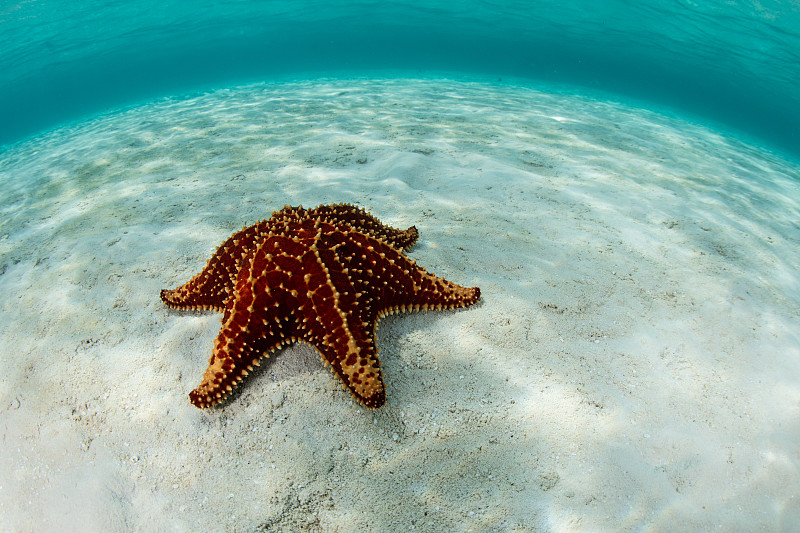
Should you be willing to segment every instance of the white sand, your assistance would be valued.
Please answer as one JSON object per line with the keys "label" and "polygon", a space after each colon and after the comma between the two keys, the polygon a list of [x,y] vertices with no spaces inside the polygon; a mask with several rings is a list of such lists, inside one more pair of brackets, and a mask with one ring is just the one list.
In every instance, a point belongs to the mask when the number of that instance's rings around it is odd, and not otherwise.
{"label": "white sand", "polygon": [[[4,373],[0,386],[0,530],[15,531],[603,531],[791,531],[800,520],[800,169],[777,157],[678,119],[589,99],[479,82],[358,80],[264,85],[226,90],[188,100],[165,100],[60,130],[0,153],[0,359]],[[190,278],[229,234],[285,205],[355,202],[393,226],[417,225],[421,238],[409,255],[439,276],[482,289],[483,301],[471,309],[390,317],[381,322],[379,344],[388,392],[387,405],[373,412],[357,404],[307,346],[281,351],[222,406],[201,412],[186,397],[201,380],[221,316],[169,311],[157,294]]]}

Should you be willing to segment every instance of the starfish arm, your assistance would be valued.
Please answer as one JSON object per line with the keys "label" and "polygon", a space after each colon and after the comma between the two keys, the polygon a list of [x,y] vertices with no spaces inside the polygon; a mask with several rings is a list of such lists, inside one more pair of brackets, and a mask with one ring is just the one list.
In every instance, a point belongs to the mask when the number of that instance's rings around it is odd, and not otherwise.
{"label": "starfish arm", "polygon": [[[283,303],[291,304],[289,295],[282,285],[288,278],[288,274],[275,269],[273,264],[264,265],[266,255],[259,244],[251,258],[244,259],[235,287],[227,303],[220,333],[215,341],[214,348],[201,384],[189,394],[191,402],[198,407],[210,407],[225,399],[250,371],[259,364],[259,360],[283,344],[295,340],[292,315],[280,316],[277,312]],[[254,267],[254,258],[261,263]],[[260,275],[256,267],[261,267]],[[270,289],[270,281],[275,290]]]}
{"label": "starfish arm", "polygon": [[410,292],[403,291],[388,300],[398,299],[405,303],[397,303],[399,310],[435,309],[439,310],[461,308],[471,306],[480,299],[480,289],[476,287],[465,287],[436,276],[415,265],[411,275],[414,280],[414,290]]}
{"label": "starfish arm", "polygon": [[381,240],[399,250],[406,250],[416,242],[418,235],[416,227],[412,226],[405,230],[401,230],[384,224],[378,219],[359,207],[348,204],[336,204],[332,205],[321,205],[308,211],[308,216],[321,219],[334,224],[339,225],[343,223],[360,232]]}
{"label": "starfish arm", "polygon": [[344,345],[352,339],[345,335],[338,338],[332,338],[332,346],[318,348],[324,361],[331,364],[331,369],[342,381],[344,385],[358,401],[369,408],[380,408],[385,402],[386,396],[378,357],[374,341],[356,347],[343,354],[334,347]]}
{"label": "starfish arm", "polygon": [[[346,270],[339,261],[334,250],[324,245],[313,248],[320,269],[308,277],[309,289],[314,291],[309,306],[305,306],[307,320],[303,339],[312,344],[318,349],[323,359],[351,392],[356,399],[369,408],[380,408],[385,402],[385,391],[374,336],[374,322],[364,321],[361,306],[364,302],[360,300]],[[321,241],[328,240],[326,236],[319,235]],[[313,272],[310,268],[306,267],[306,272]]]}
{"label": "starfish arm", "polygon": [[266,228],[267,222],[262,221],[254,225],[244,228],[229,238],[220,246],[209,260],[205,268],[188,282],[172,290],[162,290],[160,296],[163,302],[170,307],[181,309],[211,309],[223,312],[226,301],[235,283],[240,261],[243,255],[253,247],[256,240]]}
{"label": "starfish arm", "polygon": [[240,325],[246,318],[236,313],[232,313],[215,341],[214,348],[201,384],[189,394],[190,402],[200,408],[210,407],[224,400],[233,391],[255,366],[259,366],[261,357],[268,357],[270,352],[281,346],[284,341],[280,335],[270,334],[258,336]]}
{"label": "starfish arm", "polygon": [[384,314],[399,311],[425,309],[449,309],[470,306],[480,299],[480,289],[476,287],[467,288],[431,274],[401,253],[386,244],[353,231],[335,247],[343,263],[353,272],[354,286],[357,292],[371,295],[375,304],[370,307],[368,314],[361,318],[365,321],[370,321]]}

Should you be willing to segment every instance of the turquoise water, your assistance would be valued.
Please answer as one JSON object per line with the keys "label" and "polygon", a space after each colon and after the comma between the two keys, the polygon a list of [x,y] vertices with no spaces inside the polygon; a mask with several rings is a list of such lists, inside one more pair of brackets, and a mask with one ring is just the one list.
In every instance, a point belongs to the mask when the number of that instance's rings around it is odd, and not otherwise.
{"label": "turquoise water", "polygon": [[61,123],[156,97],[282,77],[361,72],[412,72],[416,77],[446,71],[560,83],[586,90],[610,92],[622,99],[634,98],[704,119],[796,157],[800,153],[800,6],[795,2],[658,1],[549,2],[430,1],[426,2],[372,1],[330,1],[118,2],[46,0],[25,2],[4,2],[0,8],[0,144],[9,144]]}

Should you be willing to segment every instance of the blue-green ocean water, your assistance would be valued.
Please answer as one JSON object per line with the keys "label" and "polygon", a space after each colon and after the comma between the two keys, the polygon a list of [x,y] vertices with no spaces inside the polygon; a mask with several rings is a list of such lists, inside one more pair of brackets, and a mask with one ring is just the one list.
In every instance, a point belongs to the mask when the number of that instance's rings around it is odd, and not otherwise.
{"label": "blue-green ocean water", "polygon": [[0,144],[9,144],[67,121],[155,97],[288,76],[336,75],[340,73],[412,73],[417,76],[446,71],[568,84],[581,90],[604,91],[623,99],[632,98],[700,118],[796,157],[800,154],[800,4],[795,0],[740,0],[542,1],[399,1],[395,0],[327,1],[303,0],[257,1],[244,0],[177,2],[145,0],[134,2],[35,0],[0,2]]}

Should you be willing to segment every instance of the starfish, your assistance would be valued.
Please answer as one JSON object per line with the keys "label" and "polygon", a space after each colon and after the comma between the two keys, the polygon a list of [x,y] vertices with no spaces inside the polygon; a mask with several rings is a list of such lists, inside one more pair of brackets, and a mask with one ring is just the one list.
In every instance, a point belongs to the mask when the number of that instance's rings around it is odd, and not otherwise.
{"label": "starfish", "polygon": [[405,311],[466,307],[478,301],[481,289],[463,287],[427,272],[402,253],[417,241],[418,233],[415,227],[401,230],[387,226],[362,209],[345,203],[306,209],[287,206],[270,217],[235,233],[220,246],[200,273],[176,289],[161,291],[161,299],[171,308],[196,310],[209,309],[223,312],[222,325],[201,384],[189,394],[191,403],[200,408],[210,407],[224,400],[261,359],[287,343],[302,341],[316,347],[324,361],[359,401],[368,408],[377,408],[385,404],[385,392],[376,345],[377,322],[385,315]]}

